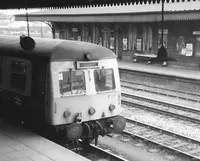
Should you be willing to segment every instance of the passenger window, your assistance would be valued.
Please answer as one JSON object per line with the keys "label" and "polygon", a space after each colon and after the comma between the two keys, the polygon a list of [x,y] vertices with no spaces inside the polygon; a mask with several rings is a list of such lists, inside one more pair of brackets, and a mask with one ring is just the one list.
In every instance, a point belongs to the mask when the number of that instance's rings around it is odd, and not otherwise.
{"label": "passenger window", "polygon": [[113,69],[97,69],[99,70],[94,70],[94,75],[95,87],[97,92],[106,91],[113,90],[115,89],[115,85],[114,74]]}
{"label": "passenger window", "polygon": [[65,95],[84,94],[86,92],[85,81],[84,72],[82,71],[63,71],[65,72],[60,72],[59,74],[59,78],[60,92],[63,96],[64,93]]}
{"label": "passenger window", "polygon": [[11,69],[11,87],[16,89],[25,90],[26,80],[26,63],[24,61],[12,60]]}

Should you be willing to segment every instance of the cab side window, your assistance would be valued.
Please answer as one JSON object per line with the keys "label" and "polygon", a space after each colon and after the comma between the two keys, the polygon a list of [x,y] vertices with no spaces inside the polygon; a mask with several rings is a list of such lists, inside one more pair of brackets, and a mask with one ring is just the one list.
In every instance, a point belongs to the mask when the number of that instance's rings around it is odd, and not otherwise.
{"label": "cab side window", "polygon": [[21,90],[25,90],[26,82],[26,62],[17,60],[12,60],[11,69],[11,86],[12,88]]}

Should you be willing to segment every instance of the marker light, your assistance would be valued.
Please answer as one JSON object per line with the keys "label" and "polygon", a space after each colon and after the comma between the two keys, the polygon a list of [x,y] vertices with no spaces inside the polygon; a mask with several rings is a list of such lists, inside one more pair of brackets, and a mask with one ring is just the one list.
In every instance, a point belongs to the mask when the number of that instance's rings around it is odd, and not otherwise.
{"label": "marker light", "polygon": [[84,56],[85,60],[91,60],[92,58],[92,54],[88,52],[87,52],[83,54],[85,55]]}
{"label": "marker light", "polygon": [[112,111],[115,109],[115,105],[111,104],[109,107],[109,110]]}
{"label": "marker light", "polygon": [[92,115],[97,111],[92,107],[91,107],[88,112],[89,112],[90,115]]}

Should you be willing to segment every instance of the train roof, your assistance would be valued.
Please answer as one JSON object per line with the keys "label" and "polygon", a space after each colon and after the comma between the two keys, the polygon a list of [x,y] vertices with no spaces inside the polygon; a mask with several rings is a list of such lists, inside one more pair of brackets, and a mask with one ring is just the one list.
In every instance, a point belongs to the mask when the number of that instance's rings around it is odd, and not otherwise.
{"label": "train roof", "polygon": [[84,54],[87,53],[91,53],[92,55],[91,60],[109,59],[116,58],[116,57],[115,53],[108,49],[99,45],[94,44],[86,42],[77,41],[69,40],[54,39],[44,38],[33,38],[35,42],[35,47],[32,51],[28,51],[21,48],[20,43],[20,37],[18,36],[9,36],[1,35],[0,38],[0,51],[1,55],[3,54],[18,57],[24,56],[24,55],[28,57],[34,56],[41,57],[48,57],[52,60],[50,61],[65,60],[84,61]]}

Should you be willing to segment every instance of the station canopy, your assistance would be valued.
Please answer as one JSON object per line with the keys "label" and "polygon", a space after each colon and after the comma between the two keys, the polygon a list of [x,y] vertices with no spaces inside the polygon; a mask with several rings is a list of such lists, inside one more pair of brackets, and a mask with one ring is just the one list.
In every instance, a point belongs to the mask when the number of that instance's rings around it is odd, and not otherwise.
{"label": "station canopy", "polygon": [[175,1],[179,2],[180,1],[191,1],[189,0],[3,0],[1,1],[0,2],[0,9],[17,9],[32,8],[36,8],[34,9],[41,8],[50,8],[69,7],[80,7],[90,5],[102,6],[103,5],[120,5],[126,3],[130,3],[138,5],[136,4],[141,3],[159,3],[162,1],[168,2],[170,1],[174,2]]}

